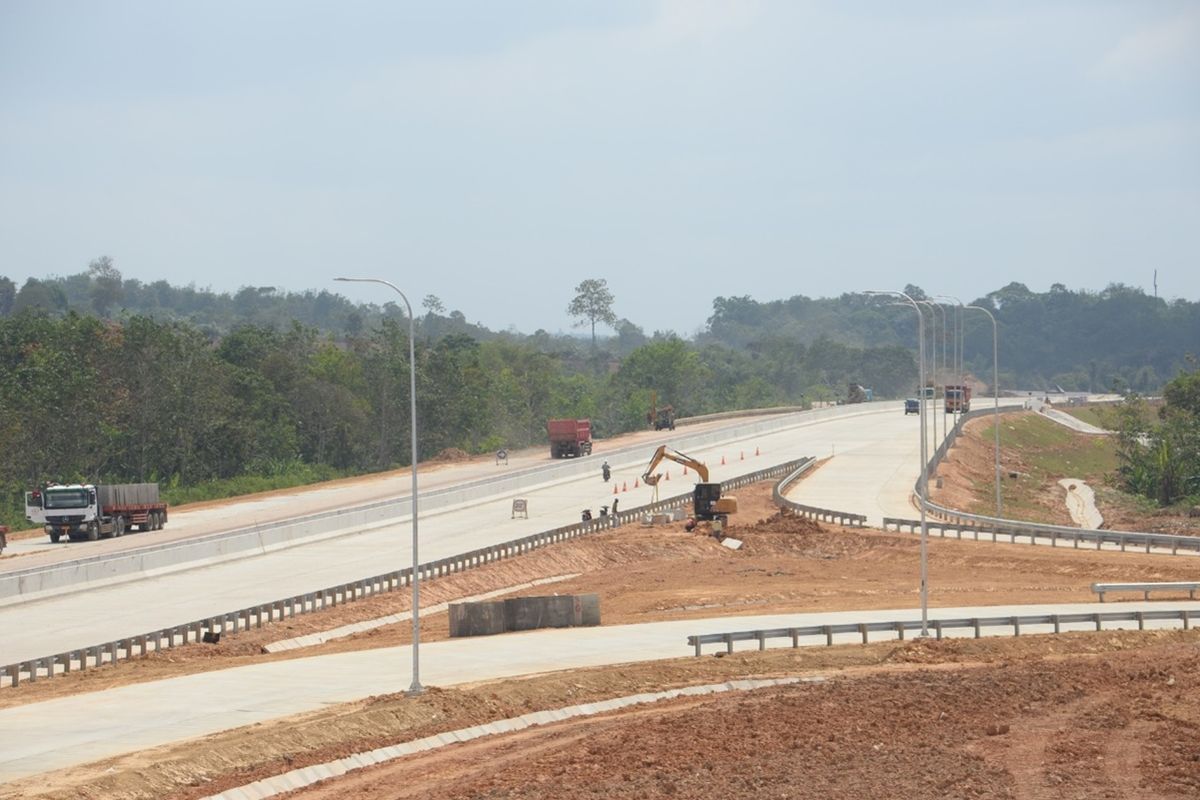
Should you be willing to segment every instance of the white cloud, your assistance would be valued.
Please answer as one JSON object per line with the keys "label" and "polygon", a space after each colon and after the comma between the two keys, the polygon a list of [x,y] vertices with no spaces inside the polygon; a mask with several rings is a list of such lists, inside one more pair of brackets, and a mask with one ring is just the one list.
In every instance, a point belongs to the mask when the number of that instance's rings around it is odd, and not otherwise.
{"label": "white cloud", "polygon": [[1177,68],[1182,62],[1197,61],[1200,50],[1200,10],[1192,10],[1186,13],[1144,27],[1120,39],[1113,48],[1108,51],[1097,66],[1097,72],[1103,76],[1129,80],[1139,78],[1166,69]]}

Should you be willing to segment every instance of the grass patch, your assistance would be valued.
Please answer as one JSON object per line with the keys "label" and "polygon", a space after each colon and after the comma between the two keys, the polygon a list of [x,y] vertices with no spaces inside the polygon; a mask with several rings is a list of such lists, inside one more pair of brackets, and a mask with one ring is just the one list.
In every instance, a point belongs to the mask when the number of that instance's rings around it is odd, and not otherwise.
{"label": "grass patch", "polygon": [[[1005,477],[1002,490],[1006,516],[1037,521],[1045,516],[1044,493],[1060,479],[1067,477],[1078,478],[1096,486],[1103,485],[1108,475],[1114,473],[1118,465],[1115,437],[1078,434],[1063,426],[1036,415],[1031,414],[1001,419],[1001,457],[1005,470],[1016,470],[1023,474],[1016,480]],[[992,485],[981,481],[975,488],[982,508],[987,505],[982,499],[992,497]],[[989,425],[979,432],[983,441],[992,442],[995,426]]]}
{"label": "grass patch", "polygon": [[321,465],[293,464],[283,471],[267,475],[248,475],[209,481],[190,486],[160,487],[161,497],[171,506],[221,499],[312,484],[361,474],[355,471],[341,470]]}

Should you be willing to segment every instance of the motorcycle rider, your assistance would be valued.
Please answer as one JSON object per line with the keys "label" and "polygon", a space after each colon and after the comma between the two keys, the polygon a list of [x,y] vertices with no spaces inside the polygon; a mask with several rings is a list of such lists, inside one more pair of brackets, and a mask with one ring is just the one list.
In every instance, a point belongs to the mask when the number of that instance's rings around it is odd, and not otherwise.
{"label": "motorcycle rider", "polygon": [[602,465],[602,476],[604,481],[607,482],[610,480],[611,474],[611,469],[606,459]]}

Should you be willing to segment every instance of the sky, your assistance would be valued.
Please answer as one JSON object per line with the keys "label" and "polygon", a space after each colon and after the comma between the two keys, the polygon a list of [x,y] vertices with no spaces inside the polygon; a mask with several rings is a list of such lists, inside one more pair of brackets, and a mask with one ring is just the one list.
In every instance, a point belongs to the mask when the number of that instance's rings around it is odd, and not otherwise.
{"label": "sky", "polygon": [[581,280],[604,279],[615,296],[614,312],[646,330],[691,335],[703,328],[719,295],[768,300],[916,286],[969,301],[1015,281],[1042,292],[1055,283],[1093,291],[1124,283],[1164,297],[1200,300],[1200,2],[1077,0],[979,3],[638,0],[239,1],[0,0],[0,273],[16,281],[80,273],[99,255],[109,255],[124,277],[230,292],[249,286],[333,292],[377,304],[396,299],[385,286],[333,283],[335,276],[383,278],[397,285],[417,308],[428,294],[491,329],[569,331],[568,306]]}

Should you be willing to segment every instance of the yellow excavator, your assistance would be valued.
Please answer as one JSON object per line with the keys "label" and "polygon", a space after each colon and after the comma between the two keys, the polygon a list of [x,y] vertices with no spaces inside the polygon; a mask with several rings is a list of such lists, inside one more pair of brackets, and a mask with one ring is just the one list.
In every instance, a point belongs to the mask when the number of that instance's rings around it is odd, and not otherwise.
{"label": "yellow excavator", "polygon": [[664,460],[669,460],[693,469],[699,478],[693,492],[694,516],[696,520],[720,520],[725,523],[729,514],[737,512],[737,502],[735,497],[729,496],[723,497],[721,493],[721,483],[708,481],[709,473],[707,467],[697,460],[678,451],[668,449],[666,445],[662,445],[657,448],[642,477],[643,483],[656,487],[662,476],[661,473],[654,473],[655,468]]}

